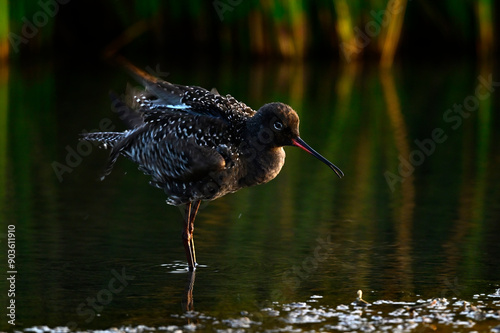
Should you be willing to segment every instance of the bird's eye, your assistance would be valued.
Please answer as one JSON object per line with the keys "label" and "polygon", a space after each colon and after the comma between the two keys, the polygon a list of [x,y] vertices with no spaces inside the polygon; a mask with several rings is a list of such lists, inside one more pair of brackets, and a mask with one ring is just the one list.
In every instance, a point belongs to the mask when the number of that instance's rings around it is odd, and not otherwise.
{"label": "bird's eye", "polygon": [[277,121],[273,123],[274,128],[278,131],[281,131],[282,130],[284,126],[282,122],[281,121]]}

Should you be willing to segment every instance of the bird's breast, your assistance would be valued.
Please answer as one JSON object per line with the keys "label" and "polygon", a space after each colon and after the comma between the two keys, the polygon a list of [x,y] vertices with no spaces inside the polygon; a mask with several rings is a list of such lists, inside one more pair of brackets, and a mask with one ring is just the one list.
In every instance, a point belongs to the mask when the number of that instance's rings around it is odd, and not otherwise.
{"label": "bird's breast", "polygon": [[280,146],[279,148],[273,148],[251,156],[245,160],[245,174],[240,179],[240,184],[246,186],[251,186],[266,183],[275,178],[279,173],[285,161],[285,150]]}

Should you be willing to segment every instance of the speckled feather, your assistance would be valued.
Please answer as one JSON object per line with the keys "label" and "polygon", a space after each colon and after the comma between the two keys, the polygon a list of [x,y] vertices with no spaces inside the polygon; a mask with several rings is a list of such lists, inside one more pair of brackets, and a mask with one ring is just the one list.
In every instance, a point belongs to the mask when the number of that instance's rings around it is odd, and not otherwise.
{"label": "speckled feather", "polygon": [[138,116],[142,118],[141,122],[131,122],[137,125],[130,130],[121,133],[113,132],[98,132],[84,135],[84,139],[102,142],[105,148],[112,147],[109,159],[103,177],[109,175],[119,155],[124,155],[139,165],[139,169],[152,177],[151,184],[164,189],[168,196],[167,204],[179,205],[198,199],[211,200],[243,187],[233,179],[243,177],[246,169],[239,157],[241,153],[237,148],[241,146],[242,140],[241,134],[245,126],[245,120],[253,116],[256,112],[230,95],[222,96],[199,87],[175,85],[162,81],[158,83],[146,82],[146,90],[128,89],[127,103],[123,102],[113,95],[115,109],[121,110],[120,117],[133,118]]}
{"label": "speckled feather", "polygon": [[[187,114],[175,114],[171,110],[160,113],[161,117],[151,118],[141,126],[128,132],[112,149],[106,175],[110,172],[113,164],[120,153],[139,164],[139,169],[152,177],[151,184],[164,189],[168,196],[167,202],[176,205],[199,199],[209,200],[238,189],[231,187],[227,178],[236,176],[227,171],[238,161],[238,153],[228,149],[240,139],[235,139],[237,131],[223,121],[217,118],[202,116],[194,116]],[[214,175],[223,177],[217,195],[206,189],[206,183],[213,181]]]}
{"label": "speckled feather", "polygon": [[286,145],[295,145],[307,151],[320,159],[336,172],[340,178],[343,174],[339,169],[309,147],[299,136],[299,118],[295,111],[288,105],[281,103],[272,103],[266,104],[256,111],[229,95],[223,96],[214,90],[210,91],[200,87],[176,85],[133,70],[133,74],[144,84],[145,90],[128,87],[127,96],[123,101],[112,94],[113,105],[119,116],[131,129],[121,133],[108,132],[85,134],[83,139],[102,142],[104,147],[112,147],[103,178],[110,173],[118,157],[124,155],[139,165],[139,169],[152,178],[151,184],[163,189],[167,195],[167,203],[174,205],[186,204],[201,200],[212,200],[245,187],[261,184],[270,181],[279,173],[284,163],[285,153],[282,147]]}
{"label": "speckled feather", "polygon": [[172,84],[164,81],[154,82],[145,81],[146,90],[129,89],[129,95],[133,97],[130,102],[132,107],[142,113],[145,121],[150,121],[167,116],[164,111],[169,109],[173,109],[194,115],[204,115],[223,119],[229,123],[233,123],[240,122],[246,118],[253,116],[257,112],[245,104],[238,101],[230,95],[223,96],[200,87],[194,86],[184,86]]}

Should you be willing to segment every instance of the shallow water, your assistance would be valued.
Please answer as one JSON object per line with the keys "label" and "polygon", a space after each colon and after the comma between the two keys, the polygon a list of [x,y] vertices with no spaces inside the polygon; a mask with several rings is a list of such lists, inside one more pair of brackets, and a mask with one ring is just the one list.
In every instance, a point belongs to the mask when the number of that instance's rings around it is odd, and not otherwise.
{"label": "shallow water", "polygon": [[[202,66],[196,68],[159,62],[169,81],[217,88],[222,94],[229,93],[253,107],[277,100],[290,104],[301,116],[301,137],[347,174],[340,181],[329,168],[298,149],[288,148],[286,164],[279,176],[268,184],[246,189],[202,206],[196,221],[195,239],[199,266],[194,281],[189,280],[180,236],[181,216],[179,209],[165,204],[163,192],[148,185],[148,179],[130,162],[122,158],[106,181],[98,181],[107,152],[78,143],[78,133],[88,129],[125,129],[111,109],[107,94],[110,89],[121,93],[132,80],[119,69],[102,64],[77,64],[61,61],[24,67],[13,65],[1,83],[0,216],[5,243],[9,224],[15,226],[16,246],[15,298],[16,310],[16,330],[46,330],[57,327],[75,329],[172,330],[336,331],[357,330],[378,331],[488,330],[499,325],[500,252],[500,178],[499,115],[500,88],[484,86],[494,67],[464,62],[441,64],[401,64],[388,73],[371,66],[296,65]],[[352,305],[360,288],[371,305],[363,309]],[[0,330],[12,330],[3,313]],[[0,290],[5,296],[10,285],[2,278]],[[5,247],[0,254],[1,263],[8,262]],[[152,60],[138,65],[158,68]],[[456,103],[463,111],[450,113]],[[414,312],[406,309],[422,303]],[[187,296],[192,281],[192,300]]]}

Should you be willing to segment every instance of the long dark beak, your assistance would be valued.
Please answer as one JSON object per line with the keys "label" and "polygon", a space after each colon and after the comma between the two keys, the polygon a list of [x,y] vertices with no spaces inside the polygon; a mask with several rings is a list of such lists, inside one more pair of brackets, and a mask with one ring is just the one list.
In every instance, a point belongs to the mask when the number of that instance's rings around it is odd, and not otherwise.
{"label": "long dark beak", "polygon": [[292,141],[293,145],[302,149],[315,157],[327,165],[336,173],[339,178],[342,178],[345,174],[336,166],[321,155],[312,148],[304,141],[299,137],[292,139]]}

